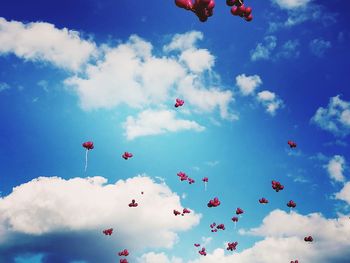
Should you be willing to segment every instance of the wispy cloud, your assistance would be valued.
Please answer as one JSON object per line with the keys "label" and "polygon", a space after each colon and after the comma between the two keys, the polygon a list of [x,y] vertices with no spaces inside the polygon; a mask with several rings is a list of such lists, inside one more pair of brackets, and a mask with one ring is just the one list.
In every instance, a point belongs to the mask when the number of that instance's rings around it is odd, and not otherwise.
{"label": "wispy cloud", "polygon": [[318,57],[323,57],[327,49],[328,50],[332,46],[330,41],[322,40],[324,39],[315,38],[317,39],[314,39],[310,42],[309,47],[312,53],[313,54]]}

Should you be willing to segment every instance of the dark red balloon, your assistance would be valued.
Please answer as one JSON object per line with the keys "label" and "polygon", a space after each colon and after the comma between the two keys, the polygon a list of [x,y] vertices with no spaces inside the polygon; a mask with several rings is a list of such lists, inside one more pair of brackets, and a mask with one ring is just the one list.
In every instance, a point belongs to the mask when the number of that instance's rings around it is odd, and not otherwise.
{"label": "dark red balloon", "polygon": [[187,10],[189,10],[193,8],[193,5],[191,0],[175,0],[175,3],[178,7],[183,8]]}
{"label": "dark red balloon", "polygon": [[85,142],[81,145],[88,150],[94,149],[94,145],[92,141],[88,141],[86,142]]}

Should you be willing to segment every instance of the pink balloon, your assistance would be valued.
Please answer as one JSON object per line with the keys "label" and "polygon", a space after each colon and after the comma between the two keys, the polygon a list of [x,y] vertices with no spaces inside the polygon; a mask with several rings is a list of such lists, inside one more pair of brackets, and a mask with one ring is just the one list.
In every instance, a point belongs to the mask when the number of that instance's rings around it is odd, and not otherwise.
{"label": "pink balloon", "polygon": [[244,12],[246,16],[249,16],[251,14],[252,10],[252,8],[250,7],[246,7],[245,10],[245,12]]}
{"label": "pink balloon", "polygon": [[208,5],[207,8],[209,9],[213,9],[215,6],[215,1],[213,0],[211,0]]}

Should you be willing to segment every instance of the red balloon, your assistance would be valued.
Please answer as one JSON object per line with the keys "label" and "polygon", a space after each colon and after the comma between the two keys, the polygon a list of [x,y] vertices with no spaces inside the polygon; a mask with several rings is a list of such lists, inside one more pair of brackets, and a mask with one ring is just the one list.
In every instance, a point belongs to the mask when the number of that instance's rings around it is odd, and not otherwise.
{"label": "red balloon", "polygon": [[235,0],[226,0],[226,5],[229,6],[234,6],[235,2]]}
{"label": "red balloon", "polygon": [[189,10],[193,8],[192,1],[190,0],[175,0],[175,3],[178,7],[183,8]]}
{"label": "red balloon", "polygon": [[246,7],[244,12],[246,16],[249,16],[251,14],[252,10],[252,8],[250,7]]}
{"label": "red balloon", "polygon": [[213,9],[215,6],[215,1],[213,0],[211,0],[208,5],[207,8],[209,9]]}
{"label": "red balloon", "polygon": [[244,19],[249,22],[253,20],[253,17],[251,13],[250,15],[249,15]]}
{"label": "red balloon", "polygon": [[94,145],[92,141],[87,141],[89,142],[85,142],[81,145],[88,150],[94,149]]}
{"label": "red balloon", "polygon": [[239,15],[238,7],[237,6],[233,6],[231,9],[231,14],[235,16]]}

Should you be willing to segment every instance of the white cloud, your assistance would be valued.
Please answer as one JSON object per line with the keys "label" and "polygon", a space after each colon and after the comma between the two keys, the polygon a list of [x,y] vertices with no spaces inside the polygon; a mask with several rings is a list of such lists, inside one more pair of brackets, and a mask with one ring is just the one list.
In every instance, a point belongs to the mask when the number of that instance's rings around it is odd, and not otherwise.
{"label": "white cloud", "polygon": [[258,43],[258,44],[255,49],[250,51],[251,59],[253,61],[262,60],[266,60],[270,59],[271,53],[276,47],[277,45],[277,38],[274,36],[266,36],[263,43]]}
{"label": "white cloud", "polygon": [[13,21],[8,21],[0,17],[0,54],[4,54],[13,53],[17,56],[26,60],[35,61],[40,61],[49,62],[58,67],[73,71],[78,71],[90,58],[96,54],[96,47],[93,42],[82,39],[77,31],[69,30],[67,28],[57,29],[53,24],[42,22],[36,22],[25,24],[21,22]]}
{"label": "white cloud", "polygon": [[203,49],[188,49],[184,51],[183,51],[180,56],[180,61],[185,62],[188,67],[192,72],[199,73],[203,72],[204,70],[208,70],[212,68],[214,64],[214,56],[210,54],[209,50]]}
{"label": "white cloud", "polygon": [[327,49],[331,48],[331,46],[332,46],[330,41],[328,41],[321,39],[314,39],[310,42],[309,47],[310,49],[313,54],[319,57],[323,57],[323,56]]}
{"label": "white cloud", "polygon": [[342,200],[346,202],[347,202],[348,205],[350,205],[350,182],[346,182],[340,192],[336,193],[335,196],[336,199]]}
{"label": "white cloud", "polygon": [[265,106],[266,110],[270,115],[274,116],[279,108],[283,107],[283,102],[282,100],[278,98],[276,94],[270,91],[266,90],[262,91],[257,94],[257,100],[262,104]]}
{"label": "white cloud", "polygon": [[175,34],[170,43],[169,44],[164,46],[163,49],[166,52],[177,50],[183,51],[184,50],[191,49],[195,48],[196,44],[197,41],[203,39],[203,35],[201,32],[197,31],[191,31],[181,34]]}
{"label": "white cloud", "polygon": [[339,155],[335,155],[328,163],[325,167],[326,168],[331,179],[338,182],[344,182],[345,180],[343,173],[345,166],[346,162],[344,157]]}
{"label": "white cloud", "polygon": [[[14,188],[12,193],[5,197],[0,199],[0,261],[9,262],[7,256],[15,257],[17,253],[44,253],[53,254],[56,260],[60,258],[61,254],[73,260],[87,260],[91,262],[111,262],[115,255],[115,250],[119,247],[123,248],[127,247],[132,251],[148,248],[171,248],[178,239],[177,232],[188,230],[199,223],[201,216],[193,212],[185,217],[174,217],[171,211],[175,208],[182,208],[179,196],[171,191],[166,185],[156,183],[146,176],[139,176],[125,180],[120,180],[114,184],[106,184],[107,180],[102,177],[64,179],[56,177],[40,177]],[[113,227],[116,232],[111,236],[107,238],[100,232],[105,228]],[[135,199],[139,206],[135,208],[128,208],[131,199]],[[96,247],[100,247],[86,252],[86,247]],[[61,262],[69,262],[67,258]],[[61,246],[54,246],[57,242]],[[139,193],[144,190],[143,196]]]}
{"label": "white cloud", "polygon": [[246,96],[249,95],[253,94],[256,88],[257,88],[262,84],[262,80],[261,79],[258,75],[246,76],[245,74],[241,74],[241,75],[236,76],[236,85],[239,89],[242,95]]}
{"label": "white cloud", "polygon": [[337,136],[347,136],[350,132],[350,102],[345,101],[340,98],[340,95],[330,98],[327,108],[322,107],[318,108],[314,116],[312,117],[311,122],[315,124],[324,130],[328,131]]}
{"label": "white cloud", "polygon": [[165,51],[176,50],[181,47],[188,47],[175,56],[166,54],[158,56],[152,54],[152,44],[134,35],[125,43],[113,48],[107,48],[103,57],[95,64],[90,64],[87,68],[85,77],[75,76],[69,78],[64,82],[73,88],[80,98],[80,103],[83,109],[113,108],[121,104],[125,104],[132,108],[143,109],[149,106],[158,108],[162,104],[167,104],[178,96],[185,100],[186,108],[193,108],[196,113],[210,113],[218,107],[222,118],[229,119],[236,119],[235,115],[230,112],[229,105],[233,100],[233,95],[231,91],[212,87],[214,82],[203,75],[203,71],[209,71],[211,76],[216,76],[212,69],[214,62],[214,57],[208,50],[195,48],[194,43],[197,39],[201,39],[202,33],[195,31],[180,35],[176,35],[170,44],[164,47]]}
{"label": "white cloud", "polygon": [[299,57],[300,53],[297,49],[300,45],[299,40],[289,40],[285,42],[279,52],[277,52],[276,57],[279,58],[295,58]]}
{"label": "white cloud", "polygon": [[4,82],[0,82],[0,92],[10,89],[10,86],[6,83]]}
{"label": "white cloud", "polygon": [[138,260],[139,263],[183,263],[184,261],[182,259],[174,257],[170,258],[163,252],[161,253],[148,252],[150,253],[143,254]]}
{"label": "white cloud", "polygon": [[277,4],[280,8],[289,10],[292,9],[296,9],[304,7],[309,3],[312,1],[310,0],[270,0],[273,2],[271,3]]}
{"label": "white cloud", "polygon": [[[335,219],[330,219],[324,218],[321,214],[315,213],[304,216],[294,212],[288,213],[281,210],[275,210],[265,217],[261,226],[247,231],[241,231],[241,234],[260,236],[264,239],[255,243],[252,247],[233,254],[225,255],[225,250],[220,248],[215,250],[206,256],[189,262],[194,263],[209,263],[213,262],[228,263],[232,262],[241,263],[273,263],[288,262],[297,259],[301,262],[311,262],[326,263],[331,262],[346,263],[350,257],[350,228],[349,219],[346,217]],[[302,239],[311,234],[315,240],[312,244],[308,244]]]}
{"label": "white cloud", "polygon": [[205,130],[205,128],[194,121],[185,120],[176,118],[176,112],[171,110],[146,110],[138,114],[137,118],[131,117],[133,116],[128,116],[126,122],[122,123],[125,130],[125,134],[128,140],[134,139],[138,137],[152,135],[162,134],[166,132],[175,132],[183,130],[194,130],[198,132]]}

